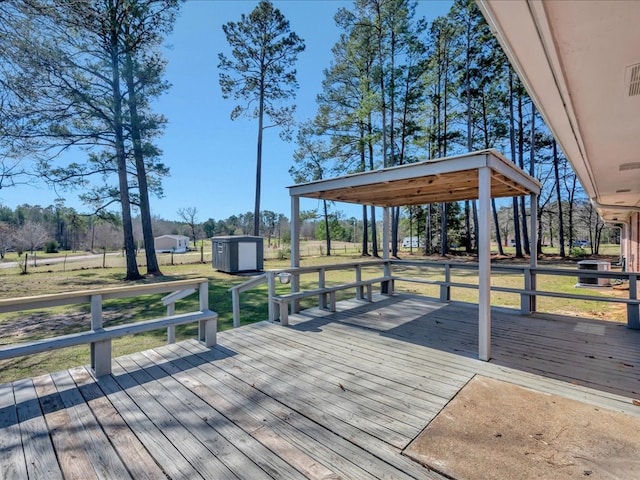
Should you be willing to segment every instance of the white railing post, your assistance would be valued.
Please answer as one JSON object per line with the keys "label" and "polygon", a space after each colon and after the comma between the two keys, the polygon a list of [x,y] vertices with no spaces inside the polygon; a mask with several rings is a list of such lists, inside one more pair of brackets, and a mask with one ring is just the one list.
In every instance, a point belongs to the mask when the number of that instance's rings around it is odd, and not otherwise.
{"label": "white railing post", "polygon": [[[631,329],[640,329],[640,323],[639,304],[627,304],[627,327]],[[637,300],[637,275],[633,273],[629,275],[629,300]]]}
{"label": "white railing post", "polygon": [[524,288],[525,292],[521,293],[521,303],[520,307],[521,315],[529,315],[531,312],[531,297],[528,292],[530,291],[532,286],[531,281],[531,271],[529,267],[524,267],[523,270],[524,284]]}
{"label": "white railing post", "polygon": [[232,297],[232,301],[233,323],[233,327],[237,329],[240,325],[240,293],[238,289],[231,289]]}
{"label": "white railing post", "polygon": [[[292,273],[291,282],[291,293],[296,293],[300,291],[300,274],[296,272]],[[300,300],[296,299],[291,302],[291,313],[296,313],[300,312]]]}
{"label": "white railing post", "polygon": [[275,273],[268,270],[266,280],[267,278],[268,296],[268,317],[270,322],[276,321],[277,317],[275,305],[274,298],[276,294],[275,281]]}
{"label": "white railing post", "polygon": [[[320,267],[318,274],[318,285],[319,289],[325,288],[325,268]],[[327,297],[325,293],[319,293],[319,309],[327,309]]]}
{"label": "white railing post", "polygon": [[[105,340],[97,342],[91,342],[90,347],[91,367],[96,377],[107,375],[111,373],[111,340]],[[91,295],[91,328],[94,332],[103,330],[102,306],[102,295]]]}
{"label": "white railing post", "polygon": [[[359,262],[355,267],[355,279],[356,283],[359,283],[362,279],[361,265]],[[362,300],[363,298],[363,286],[358,286],[356,289],[356,296],[357,300]]]}
{"label": "white railing post", "polygon": [[[210,320],[199,320],[199,340],[205,344],[205,346],[210,347],[216,345],[217,341],[217,313],[214,318]],[[209,310],[209,301],[208,297],[209,293],[209,284],[207,280],[199,284],[199,303],[200,311],[205,311]]]}
{"label": "white railing post", "polygon": [[445,302],[450,302],[450,293],[451,289],[450,284],[451,279],[450,270],[450,264],[447,262],[444,267],[444,284],[440,286],[440,302],[447,303]]}
{"label": "white railing post", "polygon": [[[394,283],[393,279],[382,281],[381,286],[381,293],[385,295],[393,295]],[[385,259],[383,265],[383,275],[388,278],[392,276],[391,263],[390,259]]]}
{"label": "white railing post", "polygon": [[[175,325],[171,325],[167,327],[167,342],[168,344],[172,344],[176,342],[176,334]],[[167,316],[171,316],[175,314],[175,304],[176,303],[172,302],[167,305]]]}
{"label": "white railing post", "polygon": [[[530,285],[529,287],[531,291],[535,292],[537,288],[537,280],[536,273],[535,269],[531,269],[529,273],[530,277]],[[529,301],[529,310],[531,314],[537,311],[537,297],[535,294],[531,294]]]}

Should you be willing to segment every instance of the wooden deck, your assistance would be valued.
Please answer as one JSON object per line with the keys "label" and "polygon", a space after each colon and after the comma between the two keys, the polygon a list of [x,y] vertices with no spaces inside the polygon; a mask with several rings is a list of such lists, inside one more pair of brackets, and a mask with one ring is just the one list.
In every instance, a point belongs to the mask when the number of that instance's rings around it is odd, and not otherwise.
{"label": "wooden deck", "polygon": [[573,318],[521,317],[505,310],[493,311],[493,361],[477,361],[477,306],[437,303],[415,296],[398,295],[369,304],[356,301],[340,302],[336,314],[312,309],[290,317],[292,326],[287,328],[264,322],[220,333],[218,346],[209,350],[193,340],[115,359],[113,374],[94,381],[85,366],[0,386],[0,479],[176,478],[246,478],[443,479],[401,454],[404,448],[476,373],[639,416],[640,410],[631,400],[640,396],[640,333],[612,323]]}

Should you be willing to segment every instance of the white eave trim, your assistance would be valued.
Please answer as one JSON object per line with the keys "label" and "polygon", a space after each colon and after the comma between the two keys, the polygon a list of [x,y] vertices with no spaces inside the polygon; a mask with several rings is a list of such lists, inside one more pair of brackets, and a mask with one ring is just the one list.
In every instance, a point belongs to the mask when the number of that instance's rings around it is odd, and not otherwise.
{"label": "white eave trim", "polygon": [[[573,167],[589,197],[598,198],[598,193],[582,140],[558,55],[547,17],[543,0],[475,0],[478,6],[537,108]],[[523,62],[527,63],[527,68],[523,67]],[[540,101],[543,95],[545,102]]]}

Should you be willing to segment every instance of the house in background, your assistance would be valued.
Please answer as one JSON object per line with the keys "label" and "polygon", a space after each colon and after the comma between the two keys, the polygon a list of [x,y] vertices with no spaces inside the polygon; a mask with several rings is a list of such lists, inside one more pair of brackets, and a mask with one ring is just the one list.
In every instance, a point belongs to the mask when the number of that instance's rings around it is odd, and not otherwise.
{"label": "house in background", "polygon": [[572,166],[589,198],[603,220],[621,226],[621,252],[629,271],[640,271],[640,114],[640,27],[640,2],[633,0],[605,1],[475,0],[489,25]]}
{"label": "house in background", "polygon": [[172,252],[177,253],[184,253],[188,251],[189,237],[181,235],[163,235],[154,238],[154,244],[156,252],[162,253],[163,252],[168,253]]}

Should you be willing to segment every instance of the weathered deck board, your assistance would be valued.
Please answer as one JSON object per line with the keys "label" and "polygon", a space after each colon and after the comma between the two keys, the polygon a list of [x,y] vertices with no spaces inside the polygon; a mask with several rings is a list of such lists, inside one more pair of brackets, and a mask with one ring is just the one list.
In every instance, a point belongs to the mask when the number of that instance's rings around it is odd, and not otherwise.
{"label": "weathered deck board", "polygon": [[[107,478],[99,473],[103,472],[100,460],[96,457],[100,455],[100,451],[85,447],[87,442],[91,442],[89,433],[84,430],[81,420],[74,410],[72,405],[67,408],[50,375],[45,375],[34,379],[34,383],[45,417],[62,471],[65,478],[78,478],[83,477],[89,479]],[[125,470],[124,478],[130,478]]]}
{"label": "weathered deck board", "polygon": [[[257,363],[254,358],[248,356],[236,349],[234,356],[220,359],[215,363],[229,373],[241,379],[247,383],[275,398],[285,398],[292,407],[308,416],[314,416],[315,412],[321,412],[328,423],[345,425],[354,430],[351,436],[360,435],[386,439],[390,443],[399,448],[403,447],[406,436],[397,432],[391,428],[392,419],[375,411],[371,411],[355,402],[351,401],[342,401],[338,398],[319,388],[311,388],[310,384],[305,385],[291,376],[268,365],[263,362]],[[340,389],[336,384],[335,388],[337,396]]]}
{"label": "weathered deck board", "polygon": [[[350,443],[252,386],[228,374],[217,366],[212,358],[217,353],[202,349],[200,345],[185,342],[170,347],[174,355],[168,355],[165,349],[160,353],[182,367],[185,357],[192,367],[187,374],[194,377],[197,383],[192,387],[200,392],[205,389],[212,391],[207,396],[208,401],[214,402],[223,413],[251,433],[262,443],[310,478],[319,478],[317,464],[329,465],[331,469],[348,478],[368,478],[367,471],[376,473],[376,478],[403,478],[402,473],[379,461],[365,451],[359,450]],[[358,459],[358,465],[353,463],[353,459]]]}
{"label": "weathered deck board", "polygon": [[[585,344],[577,342],[572,348],[566,348],[562,350],[566,359],[577,358],[576,364],[582,364],[583,368],[576,371],[576,375],[559,382],[553,382],[552,379],[561,379],[565,370],[565,362],[541,362],[541,366],[552,367],[548,369],[542,368],[534,361],[529,365],[522,364],[517,357],[513,357],[494,344],[492,362],[479,362],[472,358],[448,353],[453,350],[450,344],[435,342],[429,332],[429,326],[425,325],[424,329],[413,334],[397,328],[392,335],[408,340],[401,353],[417,352],[416,362],[421,365],[425,363],[434,364],[447,371],[453,368],[472,369],[478,373],[489,375],[506,375],[516,384],[528,385],[521,383],[523,378],[530,382],[542,382],[548,389],[557,384],[559,391],[554,391],[562,395],[574,394],[576,399],[591,398],[593,403],[604,402],[611,408],[624,408],[625,403],[621,403],[621,395],[627,398],[626,404],[632,405],[628,397],[638,397],[637,390],[640,380],[640,371],[636,362],[636,367],[628,369],[635,375],[628,381],[624,381],[623,389],[606,388],[607,379],[617,379],[619,375],[617,369],[595,374],[588,364],[582,361],[585,353],[583,349]],[[616,330],[621,337],[625,338],[624,342],[612,343],[611,354],[616,355],[631,343],[631,349],[635,348],[634,336],[640,338],[640,331],[625,330]],[[326,337],[333,342],[351,342],[352,336],[343,335],[351,329],[346,325],[332,322],[323,327],[335,333]],[[456,310],[455,317],[474,318],[474,306],[458,306],[462,311]],[[510,322],[530,322],[535,323],[536,319],[508,314]],[[376,341],[384,343],[381,348],[392,346],[392,342],[386,340],[388,335],[379,335]],[[474,332],[478,326],[470,319],[467,329]],[[589,383],[600,389],[585,390],[582,386]],[[500,327],[494,323],[494,335],[498,334]],[[630,412],[637,413],[638,409],[630,408]],[[396,355],[395,350],[390,350],[389,355]],[[574,319],[575,323],[580,323],[581,319]],[[535,346],[534,340],[530,339],[531,343]],[[515,368],[503,368],[511,365]],[[342,319],[337,315],[336,320]],[[530,375],[534,373],[543,375]],[[421,346],[431,347],[426,349]]]}
{"label": "weathered deck board", "polygon": [[[410,477],[422,479],[443,479],[440,475],[425,469],[400,454],[400,450],[381,440],[363,431],[337,419],[325,413],[324,409],[308,408],[296,398],[299,391],[292,389],[283,396],[273,397],[272,393],[261,388],[268,385],[259,385],[248,383],[242,377],[242,369],[228,369],[220,359],[230,355],[226,348],[219,346],[212,350],[207,350],[194,342],[183,342],[183,346],[196,353],[209,363],[204,365],[205,368],[220,368],[228,375],[240,374],[237,378],[244,384],[265,394],[266,397],[276,399],[299,414],[288,419],[303,423],[301,427],[303,431],[312,432],[314,438],[326,429],[332,433],[337,446],[347,451],[351,460],[365,467],[367,458],[372,462],[371,471],[377,478],[399,478]],[[388,467],[392,468],[395,473],[387,476]],[[315,429],[314,424],[321,425],[321,429]],[[356,449],[348,448],[351,444],[355,445]],[[331,444],[327,444],[331,448],[335,448]]]}
{"label": "weathered deck board", "polygon": [[[634,354],[638,348],[640,332],[620,327],[615,323],[564,317],[559,328],[566,330],[585,323],[596,326],[600,329],[609,329],[607,346],[600,340],[602,336],[597,333],[581,333],[576,339],[555,343],[547,337],[539,334],[540,330],[552,330],[556,323],[542,318],[542,327],[537,329],[533,326],[540,322],[539,318],[524,317],[500,310],[493,313],[492,344],[492,363],[527,371],[621,395],[637,395],[640,378],[639,354]],[[410,322],[406,322],[391,331],[385,328],[383,336],[392,336],[405,339],[411,343],[461,354],[461,337],[476,348],[468,357],[475,358],[477,354],[477,323],[474,319],[474,306],[452,304]],[[531,323],[530,334],[526,331],[515,337],[505,337],[504,330]],[[395,299],[398,308],[412,312],[422,300],[411,299],[407,301]],[[351,324],[351,311],[344,311],[331,318]],[[601,343],[597,358],[593,353],[592,343]],[[364,316],[370,316],[372,329],[377,329],[375,318],[365,311]],[[455,329],[448,330],[453,323]],[[362,322],[362,314],[357,315]]]}
{"label": "weathered deck board", "polygon": [[[158,463],[168,477],[178,479],[203,478],[182,454],[182,445],[178,441],[177,445],[171,442],[157,426],[148,418],[146,414],[129,395],[129,391],[121,388],[111,375],[99,378],[98,384],[108,397],[110,401],[121,416],[123,420],[141,441],[149,453]],[[135,389],[135,384],[130,384],[130,390]]]}
{"label": "weathered deck board", "polygon": [[72,424],[77,425],[77,436],[81,446],[85,451],[98,478],[117,478],[121,479],[132,478],[116,452],[113,448],[90,408],[85,402],[69,372],[58,372],[51,375],[65,410],[69,414]]}
{"label": "weathered deck board", "polygon": [[[200,469],[201,475],[205,464],[198,465],[199,457],[211,455],[213,461],[206,461],[206,467],[210,471],[205,474],[211,478],[264,478],[264,473],[252,462],[243,459],[237,448],[226,438],[213,428],[216,421],[215,413],[209,409],[203,409],[201,404],[197,404],[194,398],[189,398],[184,391],[184,387],[176,382],[169,380],[161,373],[154,375],[150,371],[140,367],[133,356],[117,359],[118,365],[139,383],[146,393],[141,398],[143,411],[148,412],[149,408],[147,402],[151,399],[162,399],[162,410],[157,410],[159,416],[164,416],[163,422],[167,422],[166,417],[172,416],[176,423],[170,427],[173,431],[178,431],[182,441],[188,443],[189,449],[200,454],[191,462]],[[164,424],[162,428],[165,432],[168,426]],[[208,416],[212,416],[210,425]]]}
{"label": "weathered deck board", "polygon": [[57,460],[49,433],[51,429],[45,420],[32,379],[26,379],[14,382],[13,387],[15,400],[17,408],[17,418],[19,422],[27,471],[29,479],[63,479],[62,467]]}
{"label": "weathered deck board", "polygon": [[148,453],[144,446],[123,420],[113,405],[98,386],[89,372],[83,367],[78,367],[70,370],[70,374],[78,387],[78,390],[96,417],[119,457],[122,458],[131,476],[137,480],[154,480],[165,476],[163,471]]}
{"label": "weathered deck board", "polygon": [[[331,365],[327,365],[322,360],[323,351],[318,350],[313,353],[305,344],[292,341],[290,335],[284,336],[278,336],[272,329],[258,328],[246,328],[245,339],[255,344],[263,344],[265,339],[275,341],[283,347],[277,354],[281,357],[291,359],[307,368],[313,375],[320,376],[330,381],[335,385],[342,385],[350,391],[354,391],[390,408],[415,416],[417,412],[431,411],[436,412],[442,408],[441,402],[434,401],[432,394],[420,395],[421,391],[414,387],[397,382],[390,378],[381,376],[379,371],[371,375],[354,356],[344,357],[336,350],[332,350],[331,354],[334,361]],[[402,393],[404,399],[398,403],[398,393]],[[321,347],[317,342],[314,346]]]}
{"label": "weathered deck board", "polygon": [[[307,478],[300,471],[313,476],[325,476],[328,472],[310,458],[302,458],[294,445],[286,443],[267,431],[264,415],[260,415],[253,406],[246,407],[247,399],[228,389],[223,390],[223,385],[219,383],[212,387],[212,378],[183,361],[181,357],[164,351],[162,357],[157,351],[147,351],[142,354],[148,359],[144,361],[136,356],[136,361],[149,365],[156,364],[167,374],[184,388],[183,397],[186,401],[197,403],[203,411],[199,417],[217,429],[257,465],[274,478],[292,479]],[[291,464],[298,466],[300,472],[284,461],[277,455],[273,455],[272,451],[289,454],[286,458],[296,457],[296,461]],[[193,392],[190,396],[187,392]]]}
{"label": "weathered deck board", "polygon": [[376,423],[383,423],[390,429],[404,437],[416,435],[415,426],[417,422],[415,413],[412,415],[395,407],[371,398],[352,388],[347,389],[341,382],[333,382],[323,375],[317,375],[294,360],[283,356],[272,356],[269,348],[261,348],[254,344],[239,344],[228,340],[228,345],[232,348],[247,346],[242,350],[247,356],[249,364],[260,359],[274,376],[278,377],[286,373],[289,378],[296,388],[303,389],[311,395],[323,401],[332,402],[344,407],[350,412],[360,414],[366,418],[370,418]]}
{"label": "weathered deck board", "polygon": [[0,432],[0,451],[3,459],[0,463],[0,478],[5,479],[14,479],[19,480],[28,479],[25,459],[17,416],[16,406],[13,394],[12,384],[4,384],[0,386]]}
{"label": "weathered deck board", "polygon": [[313,309],[290,316],[290,328],[263,322],[218,334],[219,344],[210,349],[195,341],[182,342],[115,359],[113,373],[96,381],[84,367],[0,386],[0,477],[5,478],[164,478],[271,478],[444,479],[402,455],[402,450],[476,373],[640,417],[640,408],[632,404],[640,386],[640,334],[606,322],[568,318],[522,317],[506,309],[493,309],[492,361],[477,361],[477,306],[461,304],[440,304],[421,297],[398,295],[390,298],[379,297],[372,303],[352,300],[340,302],[336,313]]}
{"label": "weathered deck board", "polygon": [[179,421],[180,412],[184,406],[172,395],[157,386],[142,372],[127,373],[117,360],[113,367],[114,376],[121,389],[125,391],[140,408],[145,415],[171,443],[179,448],[180,453],[194,470],[205,479],[234,479],[239,478],[215,456],[215,451],[208,450],[210,445],[203,445],[198,439],[200,424],[187,427]]}

